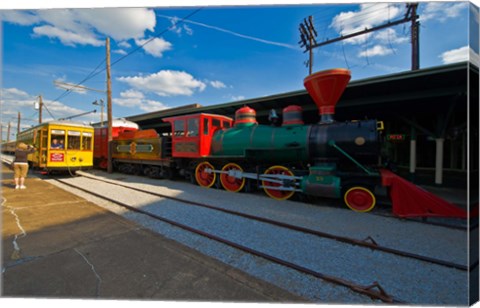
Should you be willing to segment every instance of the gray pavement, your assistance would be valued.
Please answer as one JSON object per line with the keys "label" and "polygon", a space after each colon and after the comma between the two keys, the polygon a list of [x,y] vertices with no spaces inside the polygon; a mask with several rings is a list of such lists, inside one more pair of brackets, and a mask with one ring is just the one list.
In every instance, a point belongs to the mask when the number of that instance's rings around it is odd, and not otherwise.
{"label": "gray pavement", "polygon": [[306,300],[247,274],[187,247],[161,236],[61,189],[36,178],[27,178],[27,190],[14,190],[11,171],[2,165],[2,297],[45,298],[129,299],[177,301],[242,302],[304,303]]}

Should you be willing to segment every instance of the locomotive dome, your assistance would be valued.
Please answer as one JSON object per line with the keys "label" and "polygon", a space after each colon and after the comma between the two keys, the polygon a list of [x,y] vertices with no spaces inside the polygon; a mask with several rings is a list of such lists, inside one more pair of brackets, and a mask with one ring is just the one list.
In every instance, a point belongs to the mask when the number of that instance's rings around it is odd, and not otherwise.
{"label": "locomotive dome", "polygon": [[244,126],[248,126],[256,124],[258,124],[256,118],[256,111],[253,109],[247,106],[246,106],[239,109],[235,112],[235,126],[241,124]]}
{"label": "locomotive dome", "polygon": [[283,121],[282,126],[289,125],[302,125],[304,124],[302,116],[303,109],[301,106],[295,105],[291,105],[286,107],[283,109]]}

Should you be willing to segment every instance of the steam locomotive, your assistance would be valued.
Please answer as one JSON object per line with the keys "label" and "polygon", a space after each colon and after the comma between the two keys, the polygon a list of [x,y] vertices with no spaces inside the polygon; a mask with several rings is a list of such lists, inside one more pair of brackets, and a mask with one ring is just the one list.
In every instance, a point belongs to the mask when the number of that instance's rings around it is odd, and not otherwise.
{"label": "steam locomotive", "polygon": [[[348,207],[355,211],[362,212],[370,211],[376,205],[375,187],[381,184],[381,175],[377,169],[383,123],[375,120],[339,122],[334,121],[335,106],[351,78],[350,71],[343,69],[333,69],[309,75],[304,81],[304,85],[319,109],[320,120],[319,124],[305,125],[302,119],[302,108],[293,104],[283,109],[283,122],[279,125],[276,114],[271,114],[272,123],[266,125],[257,123],[255,110],[246,105],[235,112],[235,120],[225,116],[204,113],[176,116],[162,119],[171,124],[171,133],[160,136],[154,129],[140,130],[133,122],[114,123],[111,148],[113,167],[121,172],[142,173],[149,176],[170,178],[181,175],[203,187],[222,186],[226,191],[236,192],[256,188],[263,189],[268,196],[280,200],[291,198],[296,193],[308,195],[343,199]],[[105,127],[97,127],[95,131],[94,164],[103,168],[107,166],[107,136]]]}

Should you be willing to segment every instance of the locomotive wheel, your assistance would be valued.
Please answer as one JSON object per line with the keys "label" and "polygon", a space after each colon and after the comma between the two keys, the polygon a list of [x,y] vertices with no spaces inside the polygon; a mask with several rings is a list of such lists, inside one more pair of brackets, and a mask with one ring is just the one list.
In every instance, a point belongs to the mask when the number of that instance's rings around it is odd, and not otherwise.
{"label": "locomotive wheel", "polygon": [[[293,191],[288,191],[278,190],[266,188],[265,187],[266,186],[276,187],[281,186],[281,184],[275,183],[270,182],[265,180],[262,180],[262,184],[264,190],[267,195],[274,199],[279,200],[286,200],[293,196],[295,192]],[[279,175],[283,175],[294,176],[293,172],[291,172],[288,168],[281,166],[272,166],[263,173],[265,174],[274,175],[278,174]]]}
{"label": "locomotive wheel", "polygon": [[[231,192],[238,192],[243,189],[244,186],[246,181],[245,178],[241,178],[241,179],[230,176],[227,174],[222,173],[221,175],[220,173],[220,181],[224,189]],[[239,170],[237,171],[243,172],[243,169],[238,165],[234,163],[227,163],[222,169],[222,171]]]}
{"label": "locomotive wheel", "polygon": [[205,172],[207,168],[208,169],[214,170],[214,167],[210,163],[205,161],[197,165],[196,169],[195,170],[195,178],[200,187],[209,188],[214,185],[216,178],[216,174],[212,172],[212,173]]}
{"label": "locomotive wheel", "polygon": [[352,210],[356,212],[366,212],[371,211],[374,207],[376,203],[376,199],[373,193],[367,188],[359,186],[353,186],[347,190],[344,194],[344,200],[347,206]]}

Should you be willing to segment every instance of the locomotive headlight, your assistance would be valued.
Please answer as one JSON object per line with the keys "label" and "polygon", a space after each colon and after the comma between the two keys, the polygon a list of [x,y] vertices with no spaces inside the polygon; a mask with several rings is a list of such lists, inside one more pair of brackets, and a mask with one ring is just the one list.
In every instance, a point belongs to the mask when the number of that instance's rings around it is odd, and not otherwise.
{"label": "locomotive headlight", "polygon": [[354,141],[357,146],[361,146],[364,145],[366,141],[364,137],[358,136],[360,137],[356,137]]}
{"label": "locomotive headlight", "polygon": [[73,162],[74,162],[78,159],[76,157],[72,157],[71,160]]}

